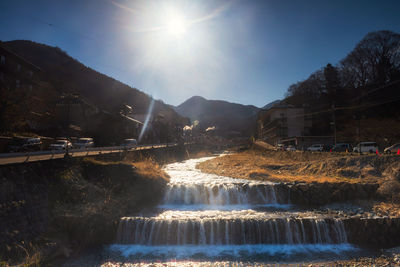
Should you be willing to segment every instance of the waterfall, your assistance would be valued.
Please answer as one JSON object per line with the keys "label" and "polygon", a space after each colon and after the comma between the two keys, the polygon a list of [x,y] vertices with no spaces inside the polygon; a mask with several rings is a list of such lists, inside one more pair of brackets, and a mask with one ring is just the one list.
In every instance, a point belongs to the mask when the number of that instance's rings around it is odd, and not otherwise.
{"label": "waterfall", "polygon": [[185,184],[170,184],[166,192],[164,199],[164,204],[187,205],[201,204],[218,206],[223,205],[228,205],[263,204],[284,204],[288,203],[288,195],[278,199],[276,195],[275,184],[257,184],[253,185],[233,184],[195,184],[191,185]]}
{"label": "waterfall", "polygon": [[205,245],[203,244],[213,245],[224,244],[229,245],[252,244],[337,244],[347,242],[343,223],[339,219],[287,218],[265,219],[200,219],[202,220],[188,219],[183,220],[175,219],[166,220],[157,218],[135,217],[128,217],[121,219],[117,237],[117,243],[123,244],[162,245]]}
{"label": "waterfall", "polygon": [[259,181],[252,181],[237,179],[202,173],[195,168],[196,163],[204,159],[199,159],[179,163],[169,164],[165,169],[171,178],[159,212],[151,216],[134,216],[121,218],[119,223],[116,240],[116,248],[123,250],[122,246],[132,246],[129,253],[138,254],[154,253],[168,257],[175,257],[183,251],[176,247],[182,248],[188,255],[232,255],[239,258],[242,252],[249,256],[258,253],[264,254],[289,253],[298,250],[302,253],[313,251],[318,253],[322,251],[342,251],[350,249],[347,243],[347,236],[343,222],[338,218],[334,218],[309,211],[296,211],[274,207],[272,210],[264,207],[260,209],[261,205],[284,205],[290,203],[290,193],[287,188],[275,183]]}

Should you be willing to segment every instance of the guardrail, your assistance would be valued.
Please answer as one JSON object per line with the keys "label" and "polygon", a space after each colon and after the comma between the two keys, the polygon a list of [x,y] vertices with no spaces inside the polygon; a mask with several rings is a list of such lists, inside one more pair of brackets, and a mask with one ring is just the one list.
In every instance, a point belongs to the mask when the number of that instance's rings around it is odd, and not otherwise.
{"label": "guardrail", "polygon": [[1,153],[0,154],[0,165],[29,162],[62,158],[67,155],[73,157],[78,157],[103,154],[118,153],[127,151],[131,151],[153,149],[160,148],[177,146],[177,143],[165,143],[161,144],[152,144],[138,145],[129,149],[125,146],[99,147],[86,148],[78,149],[58,150],[52,150],[29,152]]}

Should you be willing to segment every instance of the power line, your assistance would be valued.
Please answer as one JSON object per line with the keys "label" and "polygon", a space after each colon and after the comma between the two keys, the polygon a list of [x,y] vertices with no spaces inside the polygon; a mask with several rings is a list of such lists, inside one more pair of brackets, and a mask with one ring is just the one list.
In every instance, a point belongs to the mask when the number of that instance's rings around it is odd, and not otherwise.
{"label": "power line", "polygon": [[[16,11],[16,13],[20,13],[19,14],[29,18],[31,20],[36,22],[47,26],[60,31],[63,31],[72,35],[75,35],[75,38],[80,39],[80,40],[85,39],[90,40],[95,42],[99,42],[99,37],[96,37],[78,32],[70,30],[53,23],[51,23],[40,18],[35,17],[31,15]],[[98,61],[94,59],[90,59],[90,61],[93,61],[98,63],[102,65],[101,66],[119,71],[119,72],[123,72],[127,74],[131,74],[131,73],[125,70],[120,68],[113,65],[105,64],[102,62]],[[113,48],[114,44],[108,41],[101,40],[101,43],[106,45],[109,48]],[[5,6],[0,4],[0,7],[7,7]]]}

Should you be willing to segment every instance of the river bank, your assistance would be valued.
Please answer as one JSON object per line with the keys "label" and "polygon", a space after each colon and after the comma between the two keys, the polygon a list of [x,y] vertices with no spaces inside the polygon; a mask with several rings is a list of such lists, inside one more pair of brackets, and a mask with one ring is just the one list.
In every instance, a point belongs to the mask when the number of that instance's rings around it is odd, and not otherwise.
{"label": "river bank", "polygon": [[291,152],[260,150],[251,149],[246,151],[215,158],[200,163],[196,166],[203,172],[243,179],[277,182],[298,183],[308,183],[353,184],[378,184],[378,193],[381,197],[391,202],[400,203],[400,156],[352,155],[341,153],[331,153]]}
{"label": "river bank", "polygon": [[0,168],[1,186],[1,198],[0,213],[1,217],[0,252],[2,265],[15,264],[21,261],[25,264],[44,265],[56,262],[91,247],[109,243],[114,240],[119,218],[124,215],[136,212],[144,208],[156,205],[161,199],[169,178],[157,163],[148,159],[133,163],[123,162],[110,162],[100,161],[88,158],[81,160],[74,159],[61,161],[35,163],[22,166],[15,165]]}
{"label": "river bank", "polygon": [[201,157],[211,154],[210,149],[195,145],[186,147],[170,147],[156,150],[127,152],[114,154],[99,155],[94,157],[76,158],[67,158],[24,164],[6,165],[0,167],[0,266],[7,266],[17,264],[22,264],[28,266],[39,266],[43,265],[60,266],[65,259],[78,255],[83,251],[105,245],[114,241],[120,217],[135,213],[146,208],[150,209],[158,204],[162,198],[169,178],[162,169],[162,165],[191,157]]}

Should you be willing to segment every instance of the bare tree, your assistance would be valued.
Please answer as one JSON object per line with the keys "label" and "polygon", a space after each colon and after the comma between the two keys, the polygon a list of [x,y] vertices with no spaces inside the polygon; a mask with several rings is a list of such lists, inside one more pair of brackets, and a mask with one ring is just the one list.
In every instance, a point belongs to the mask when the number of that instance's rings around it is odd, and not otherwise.
{"label": "bare tree", "polygon": [[385,84],[393,80],[400,70],[400,34],[389,31],[376,31],[368,34],[360,41],[352,52],[345,58],[341,62],[341,69],[343,81],[346,86],[355,88],[378,84]]}

